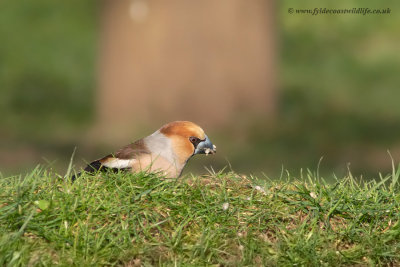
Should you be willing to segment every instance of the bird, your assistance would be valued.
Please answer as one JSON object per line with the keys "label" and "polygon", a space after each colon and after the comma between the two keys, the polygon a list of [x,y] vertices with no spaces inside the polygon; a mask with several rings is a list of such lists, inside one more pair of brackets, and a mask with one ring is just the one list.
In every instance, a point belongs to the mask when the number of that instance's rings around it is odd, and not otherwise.
{"label": "bird", "polygon": [[[99,171],[105,171],[110,170],[115,171],[124,170],[134,172],[146,171],[153,172],[158,172],[167,178],[177,178],[181,175],[184,168],[190,158],[195,155],[200,154],[216,154],[216,148],[200,126],[190,121],[175,121],[166,124],[150,135],[125,146],[116,151],[90,163],[84,169],[85,172],[93,174]],[[82,174],[72,175],[72,182]]]}

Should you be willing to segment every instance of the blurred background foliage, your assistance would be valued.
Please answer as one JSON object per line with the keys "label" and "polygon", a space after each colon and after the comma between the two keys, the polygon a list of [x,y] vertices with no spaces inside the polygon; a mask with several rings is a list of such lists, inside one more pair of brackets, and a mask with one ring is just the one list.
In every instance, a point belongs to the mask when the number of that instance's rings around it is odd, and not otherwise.
{"label": "blurred background foliage", "polygon": [[[285,0],[276,2],[277,40],[279,66],[278,107],[276,117],[272,123],[257,122],[243,134],[237,127],[216,130],[210,135],[214,135],[214,142],[225,148],[216,159],[206,158],[193,163],[188,171],[197,171],[205,164],[219,168],[229,163],[234,170],[244,173],[263,173],[272,177],[279,176],[282,166],[297,173],[300,168],[316,169],[320,158],[324,157],[320,167],[321,172],[343,174],[350,161],[352,172],[370,177],[376,176],[379,171],[389,171],[391,162],[386,150],[390,150],[396,161],[400,156],[400,110],[398,103],[400,96],[400,36],[397,31],[400,24],[399,1],[347,1],[341,0],[323,4],[314,0]],[[89,160],[104,153],[104,149],[93,144],[89,145],[84,133],[88,131],[95,117],[95,102],[97,45],[99,40],[99,2],[74,0],[59,2],[49,0],[23,1],[4,0],[0,2],[0,134],[0,170],[5,173],[19,173],[24,169],[45,161],[43,157],[51,161],[56,160],[55,168],[64,171],[75,145]],[[310,15],[288,14],[288,8],[312,8],[316,7],[337,8],[367,7],[372,8],[391,8],[391,15]]]}
{"label": "blurred background foliage", "polygon": [[21,135],[25,138],[38,138],[42,135],[51,136],[67,129],[71,129],[88,122],[92,115],[94,79],[97,33],[97,16],[96,3],[92,1],[69,1],[56,3],[51,1],[41,0],[37,1],[1,1],[0,6],[0,34],[1,38],[0,53],[0,102],[2,133],[17,138]]}
{"label": "blurred background foliage", "polygon": [[97,21],[98,9],[95,1],[71,1],[55,2],[46,0],[30,1],[7,1],[0,1],[0,113],[0,170],[6,173],[10,172],[17,173],[44,161],[42,156],[47,154],[51,158],[58,157],[67,153],[71,154],[71,139],[84,129],[93,117],[93,99],[95,84],[95,73],[97,33],[98,22]]}

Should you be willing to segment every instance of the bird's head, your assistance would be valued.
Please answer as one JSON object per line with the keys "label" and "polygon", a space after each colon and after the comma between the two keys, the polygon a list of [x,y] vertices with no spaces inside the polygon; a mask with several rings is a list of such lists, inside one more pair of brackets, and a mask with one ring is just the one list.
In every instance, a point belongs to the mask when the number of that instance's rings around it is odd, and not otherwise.
{"label": "bird's head", "polygon": [[168,137],[172,140],[175,153],[183,157],[189,157],[196,154],[212,154],[216,153],[216,146],[212,144],[210,140],[201,127],[196,124],[192,122],[186,121],[176,121],[167,124],[163,126],[160,130],[161,133]]}

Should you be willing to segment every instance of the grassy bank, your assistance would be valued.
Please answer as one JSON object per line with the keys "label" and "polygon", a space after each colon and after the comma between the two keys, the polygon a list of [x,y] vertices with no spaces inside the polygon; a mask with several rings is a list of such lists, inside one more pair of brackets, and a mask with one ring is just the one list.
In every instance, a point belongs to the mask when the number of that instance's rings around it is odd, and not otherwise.
{"label": "grassy bank", "polygon": [[165,180],[153,174],[127,174],[121,173],[82,177],[72,184],[51,171],[38,168],[24,177],[1,177],[0,182],[0,265],[20,266],[51,265],[58,264],[66,266],[110,265],[134,266],[173,265],[208,265],[221,264],[225,266],[262,265],[343,265],[399,263],[400,233],[399,211],[400,203],[400,192],[397,183],[400,170],[378,180],[366,183],[348,175],[329,185],[315,173],[307,172],[297,178],[288,175],[276,181],[251,179],[232,173],[214,173],[201,177],[185,177],[179,180]]}

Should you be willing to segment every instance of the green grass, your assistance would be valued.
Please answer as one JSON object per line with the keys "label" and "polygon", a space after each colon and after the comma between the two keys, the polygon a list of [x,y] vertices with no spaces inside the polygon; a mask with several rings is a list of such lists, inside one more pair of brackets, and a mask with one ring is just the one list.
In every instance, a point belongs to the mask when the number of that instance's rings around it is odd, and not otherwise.
{"label": "green grass", "polygon": [[37,168],[24,177],[1,177],[0,182],[0,266],[45,266],[58,264],[62,266],[115,265],[131,266],[178,265],[190,266],[215,265],[232,266],[273,265],[290,266],[295,264],[311,266],[368,265],[394,263],[399,265],[400,231],[400,193],[398,183],[400,168],[376,181],[364,182],[355,178],[350,174],[331,184],[325,182],[317,173],[307,172],[296,178],[288,174],[277,181],[261,180],[223,171],[199,177],[186,176],[181,179],[165,179],[155,174],[110,173],[93,176],[84,175],[73,183],[47,169]]}

